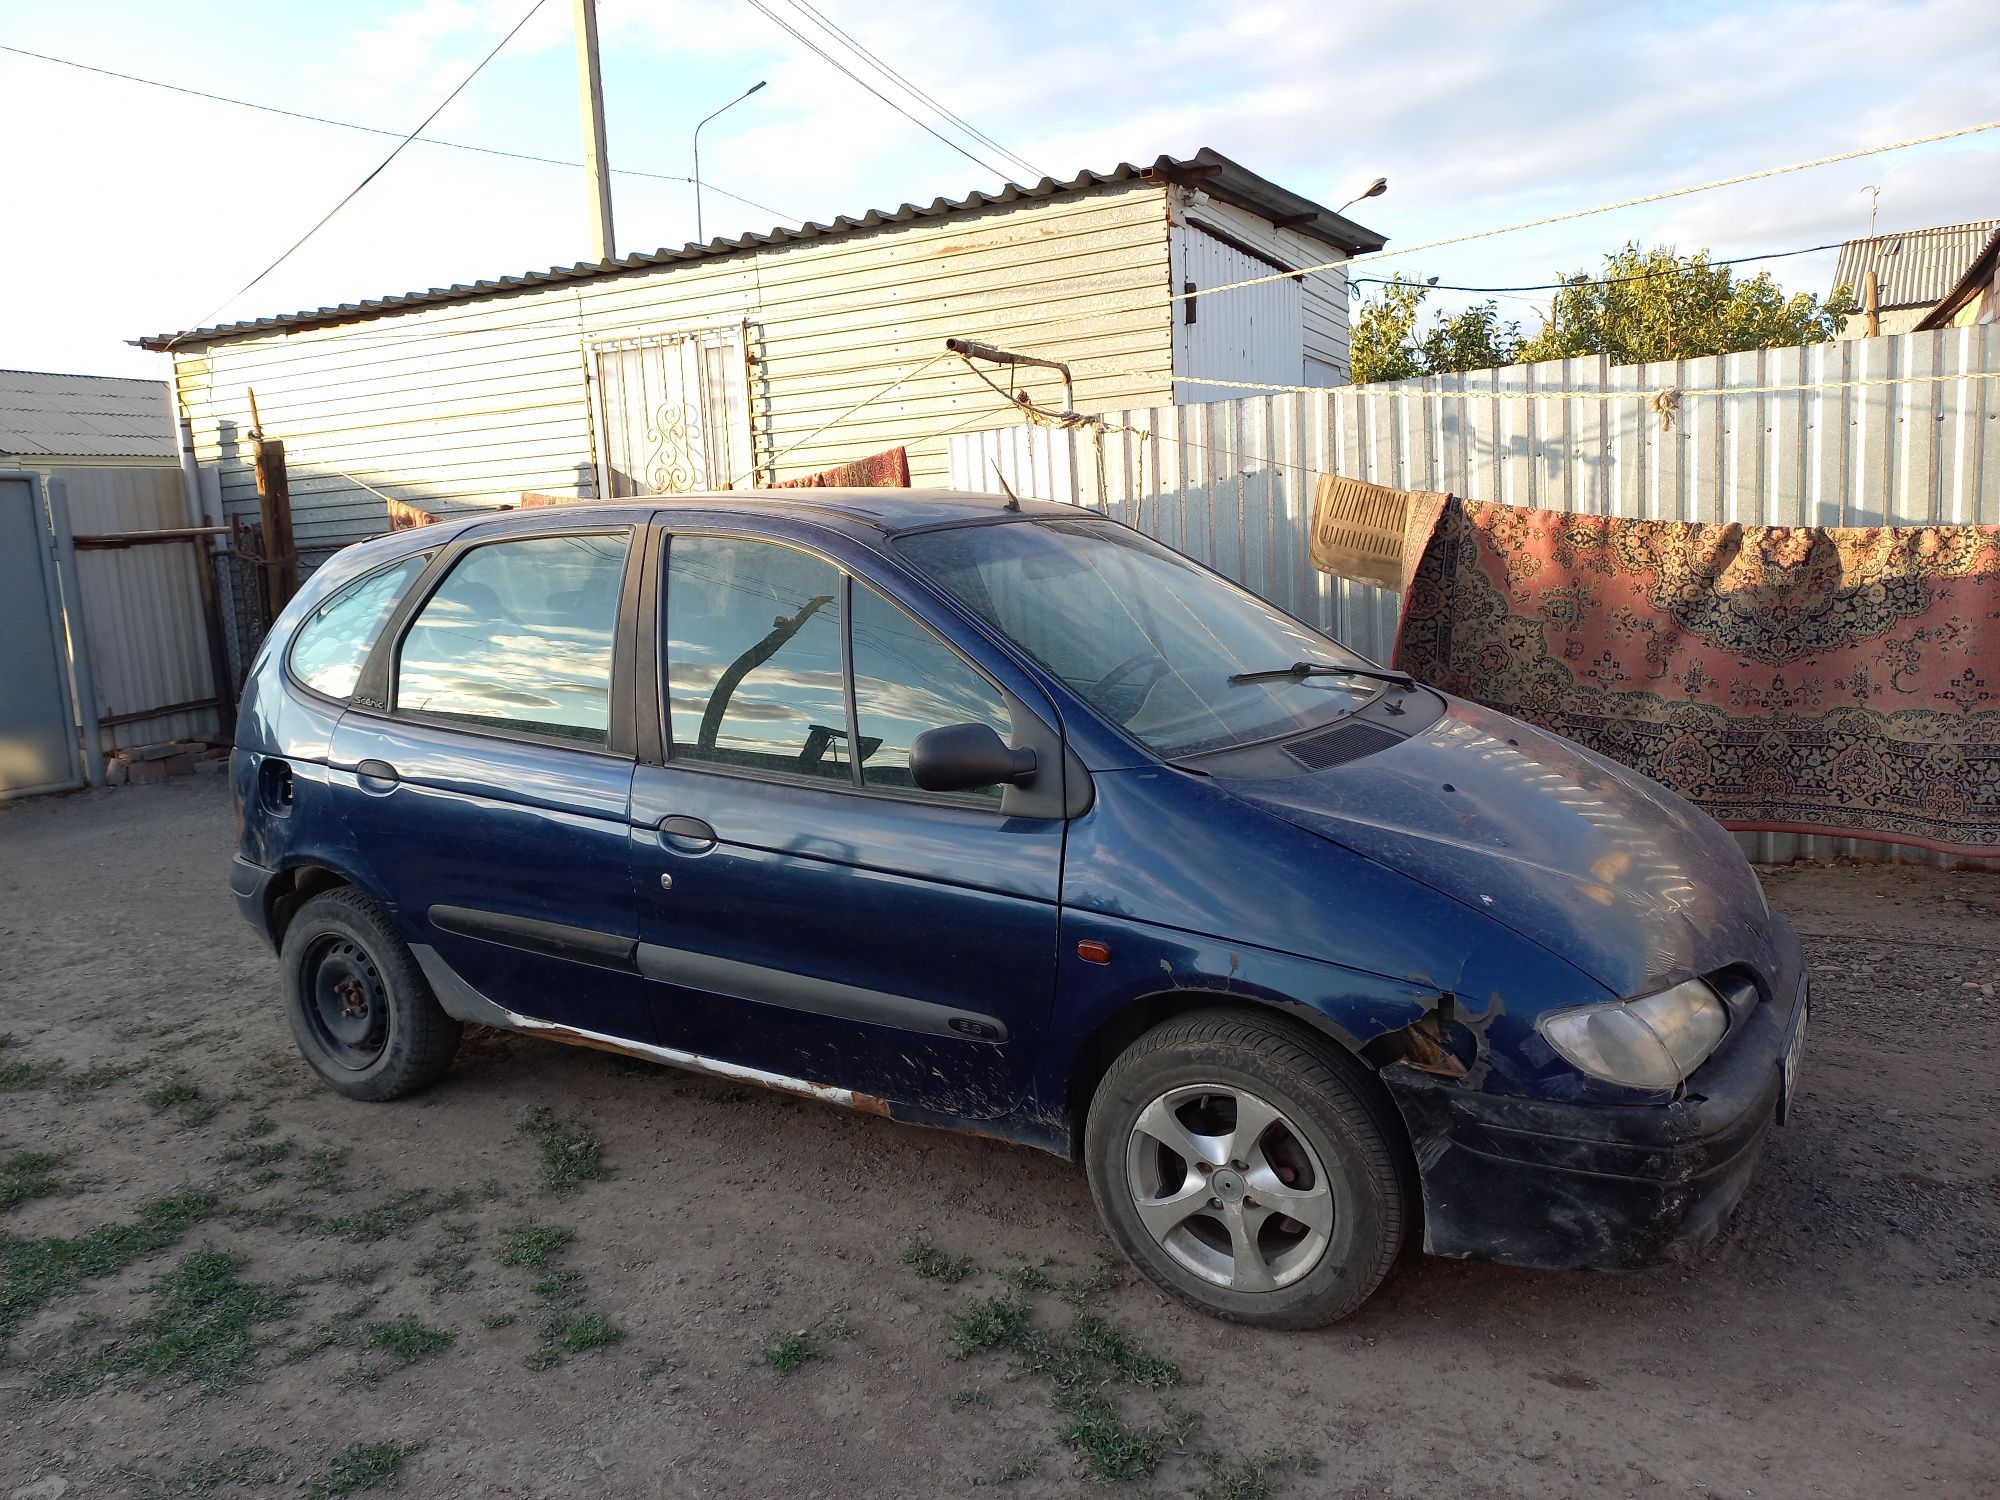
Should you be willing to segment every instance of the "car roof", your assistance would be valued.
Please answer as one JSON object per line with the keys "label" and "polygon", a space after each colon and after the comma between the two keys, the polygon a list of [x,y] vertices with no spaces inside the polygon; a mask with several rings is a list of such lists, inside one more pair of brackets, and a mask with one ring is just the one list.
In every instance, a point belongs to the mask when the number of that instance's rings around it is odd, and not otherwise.
{"label": "car roof", "polygon": [[553,520],[605,511],[652,507],[667,511],[732,512],[813,522],[843,530],[864,531],[890,536],[935,527],[1019,518],[1078,516],[1078,506],[1032,499],[1016,500],[1008,495],[936,489],[814,487],[809,489],[739,490],[628,497],[453,518],[463,524],[544,526]]}

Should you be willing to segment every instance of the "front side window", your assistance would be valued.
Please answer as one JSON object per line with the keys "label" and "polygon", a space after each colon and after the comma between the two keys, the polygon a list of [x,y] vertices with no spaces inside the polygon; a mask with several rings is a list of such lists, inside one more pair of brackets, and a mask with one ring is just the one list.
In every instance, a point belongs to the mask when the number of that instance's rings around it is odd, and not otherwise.
{"label": "front side window", "polygon": [[[671,541],[667,568],[664,669],[672,757],[678,761],[716,764],[907,795],[933,796],[916,788],[910,770],[911,746],[927,730],[972,722],[986,723],[1006,740],[1013,730],[1005,696],[938,636],[868,585],[848,579],[833,563],[788,546],[736,537],[680,536]],[[1002,787],[949,796],[998,805]]]}
{"label": "front side window", "polygon": [[416,615],[402,643],[394,684],[396,711],[427,718],[602,747],[608,743],[613,646],[630,531],[603,534],[528,538],[484,544],[466,552]]}
{"label": "front side window", "polygon": [[[916,737],[929,729],[971,722],[986,723],[1004,740],[1011,735],[1011,716],[1002,694],[939,637],[870,588],[857,582],[852,587],[851,632],[854,690],[863,784],[915,792],[909,768],[910,748]],[[1003,789],[996,784],[977,793],[998,802]]]}
{"label": "front side window", "polygon": [[685,536],[670,543],[666,600],[666,664],[672,754],[679,759],[719,763],[757,770],[852,781],[841,643],[841,574],[832,564],[789,547],[747,539]]}
{"label": "front side window", "polygon": [[1303,731],[1353,711],[1377,690],[1367,680],[1333,675],[1242,680],[1245,674],[1281,672],[1294,662],[1364,666],[1361,659],[1245,591],[1134,531],[1102,521],[1035,520],[915,533],[895,543],[910,562],[1055,674],[1098,712],[1163,757],[1193,755]]}
{"label": "front side window", "polygon": [[410,556],[352,582],[336,592],[301,625],[291,644],[288,660],[293,677],[306,686],[329,697],[345,700],[351,696],[380,628],[403,594],[431,559],[431,552]]}

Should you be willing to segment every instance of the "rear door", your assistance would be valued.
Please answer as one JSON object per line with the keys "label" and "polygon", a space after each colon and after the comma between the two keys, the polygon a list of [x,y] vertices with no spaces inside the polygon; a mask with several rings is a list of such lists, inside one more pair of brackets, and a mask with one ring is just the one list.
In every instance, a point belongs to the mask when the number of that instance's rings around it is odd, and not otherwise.
{"label": "rear door", "polygon": [[[1041,692],[1006,663],[982,662],[915,609],[800,537],[700,528],[677,519],[655,581],[663,627],[641,653],[641,680],[657,688],[660,755],[635,773],[632,816],[640,969],[652,981],[654,1018],[662,1043],[779,1075],[964,1117],[997,1116],[1020,1094],[1052,1007],[1063,835],[1060,738]],[[945,796],[918,791],[907,769],[910,742],[927,728],[986,721],[1013,744],[1035,744],[1056,794],[986,792]]]}
{"label": "rear door", "polygon": [[630,615],[637,593],[635,525],[475,535],[440,561],[434,588],[402,605],[370,659],[363,681],[332,737],[328,777],[350,832],[435,985],[461,984],[517,1014],[617,1038],[652,1041],[650,1010],[631,959],[636,938],[627,834],[633,768]]}

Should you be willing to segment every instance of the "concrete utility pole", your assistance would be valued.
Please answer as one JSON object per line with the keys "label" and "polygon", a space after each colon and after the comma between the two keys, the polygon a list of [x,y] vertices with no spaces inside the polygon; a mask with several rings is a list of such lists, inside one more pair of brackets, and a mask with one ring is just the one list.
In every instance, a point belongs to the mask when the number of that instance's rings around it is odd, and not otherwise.
{"label": "concrete utility pole", "polygon": [[595,0],[574,0],[579,85],[584,119],[585,169],[590,182],[593,259],[600,262],[615,257],[615,242],[601,82]]}

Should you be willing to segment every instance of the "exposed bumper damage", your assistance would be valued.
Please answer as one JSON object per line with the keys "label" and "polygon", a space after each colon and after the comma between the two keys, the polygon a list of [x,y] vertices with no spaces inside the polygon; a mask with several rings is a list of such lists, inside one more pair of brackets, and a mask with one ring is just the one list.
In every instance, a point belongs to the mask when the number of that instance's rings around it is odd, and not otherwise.
{"label": "exposed bumper damage", "polygon": [[1484,1093],[1448,1076],[1398,1061],[1380,1072],[1405,1119],[1420,1172],[1425,1216],[1425,1249],[1436,1254],[1555,1269],[1629,1269],[1692,1258],[1716,1237],[1745,1190],[1766,1132],[1778,1116],[1783,1058],[1806,987],[1797,979],[1784,994],[1759,1003],[1719,1053],[1691,1077],[1682,1098],[1663,1105],[1610,1105],[1558,1102]]}

